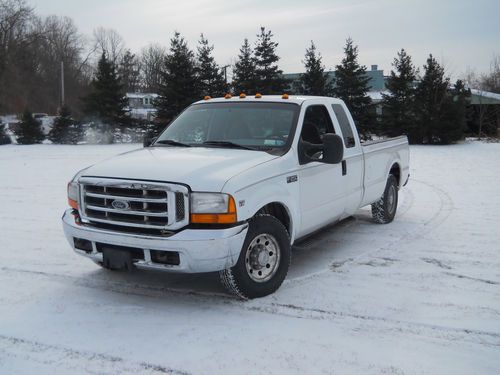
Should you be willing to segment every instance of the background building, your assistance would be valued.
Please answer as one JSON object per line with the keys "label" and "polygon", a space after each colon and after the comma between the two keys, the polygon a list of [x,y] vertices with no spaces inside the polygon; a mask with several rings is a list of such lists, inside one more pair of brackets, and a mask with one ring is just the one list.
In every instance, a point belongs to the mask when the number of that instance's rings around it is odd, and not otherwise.
{"label": "background building", "polygon": [[131,117],[137,119],[151,121],[153,120],[156,114],[156,110],[154,106],[154,102],[158,96],[158,94],[152,93],[127,93],[126,97],[128,100],[128,108],[125,109],[129,111]]}

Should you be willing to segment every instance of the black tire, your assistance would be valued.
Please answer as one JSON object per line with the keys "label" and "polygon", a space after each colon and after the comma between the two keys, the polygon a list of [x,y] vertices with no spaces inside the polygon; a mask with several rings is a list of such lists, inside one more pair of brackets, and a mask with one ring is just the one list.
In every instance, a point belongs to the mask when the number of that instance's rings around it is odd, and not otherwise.
{"label": "black tire", "polygon": [[397,180],[395,176],[391,174],[388,178],[384,192],[381,198],[376,202],[372,204],[372,216],[375,222],[382,224],[386,224],[392,222],[395,216],[397,210],[398,198],[398,187]]}
{"label": "black tire", "polygon": [[283,224],[273,216],[265,214],[257,214],[249,223],[249,228],[237,263],[232,268],[220,271],[220,280],[227,290],[243,299],[251,299],[265,296],[273,293],[280,287],[287,274],[291,258],[291,247],[289,234]]}

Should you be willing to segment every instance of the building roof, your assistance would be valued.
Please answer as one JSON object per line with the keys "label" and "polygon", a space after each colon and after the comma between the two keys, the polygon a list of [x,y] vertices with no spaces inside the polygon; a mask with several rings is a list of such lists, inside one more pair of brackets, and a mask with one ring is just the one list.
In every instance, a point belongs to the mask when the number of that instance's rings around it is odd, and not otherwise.
{"label": "building roof", "polygon": [[154,93],[127,93],[125,94],[127,98],[136,98],[140,99],[144,98],[149,97],[155,98],[158,97],[158,94]]}
{"label": "building roof", "polygon": [[[372,66],[372,70],[366,70],[366,76],[370,78],[369,84],[370,86],[370,91],[381,91],[385,89],[385,81],[384,77],[383,70],[378,69],[377,66]],[[288,81],[295,81],[299,79],[302,73],[287,73],[282,76]],[[335,71],[326,71],[325,73],[327,74],[330,81],[332,81],[335,77]]]}
{"label": "building roof", "polygon": [[472,95],[471,100],[471,104],[478,105],[483,105],[500,104],[500,94],[478,89],[470,89]]}

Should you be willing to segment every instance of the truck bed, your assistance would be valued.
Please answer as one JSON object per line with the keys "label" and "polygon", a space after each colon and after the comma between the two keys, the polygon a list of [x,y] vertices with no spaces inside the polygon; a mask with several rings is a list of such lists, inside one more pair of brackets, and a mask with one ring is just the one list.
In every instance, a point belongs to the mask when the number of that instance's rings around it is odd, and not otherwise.
{"label": "truck bed", "polygon": [[382,139],[363,143],[361,148],[364,156],[364,193],[361,206],[368,205],[379,199],[385,188],[388,173],[393,165],[395,159],[399,169],[399,182],[400,186],[405,183],[409,173],[409,155],[408,140],[406,136],[400,136],[398,137]]}

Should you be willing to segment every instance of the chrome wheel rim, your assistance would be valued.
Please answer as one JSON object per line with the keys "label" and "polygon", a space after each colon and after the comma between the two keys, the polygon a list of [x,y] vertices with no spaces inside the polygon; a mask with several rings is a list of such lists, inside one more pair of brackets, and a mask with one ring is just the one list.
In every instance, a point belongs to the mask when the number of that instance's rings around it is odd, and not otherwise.
{"label": "chrome wheel rim", "polygon": [[258,234],[251,242],[246,251],[245,258],[245,264],[248,276],[254,281],[261,283],[270,280],[276,273],[278,269],[280,261],[280,248],[275,237],[269,234]]}
{"label": "chrome wheel rim", "polygon": [[388,210],[391,215],[394,211],[396,206],[396,187],[393,185],[392,184],[389,188],[387,200],[388,200]]}

